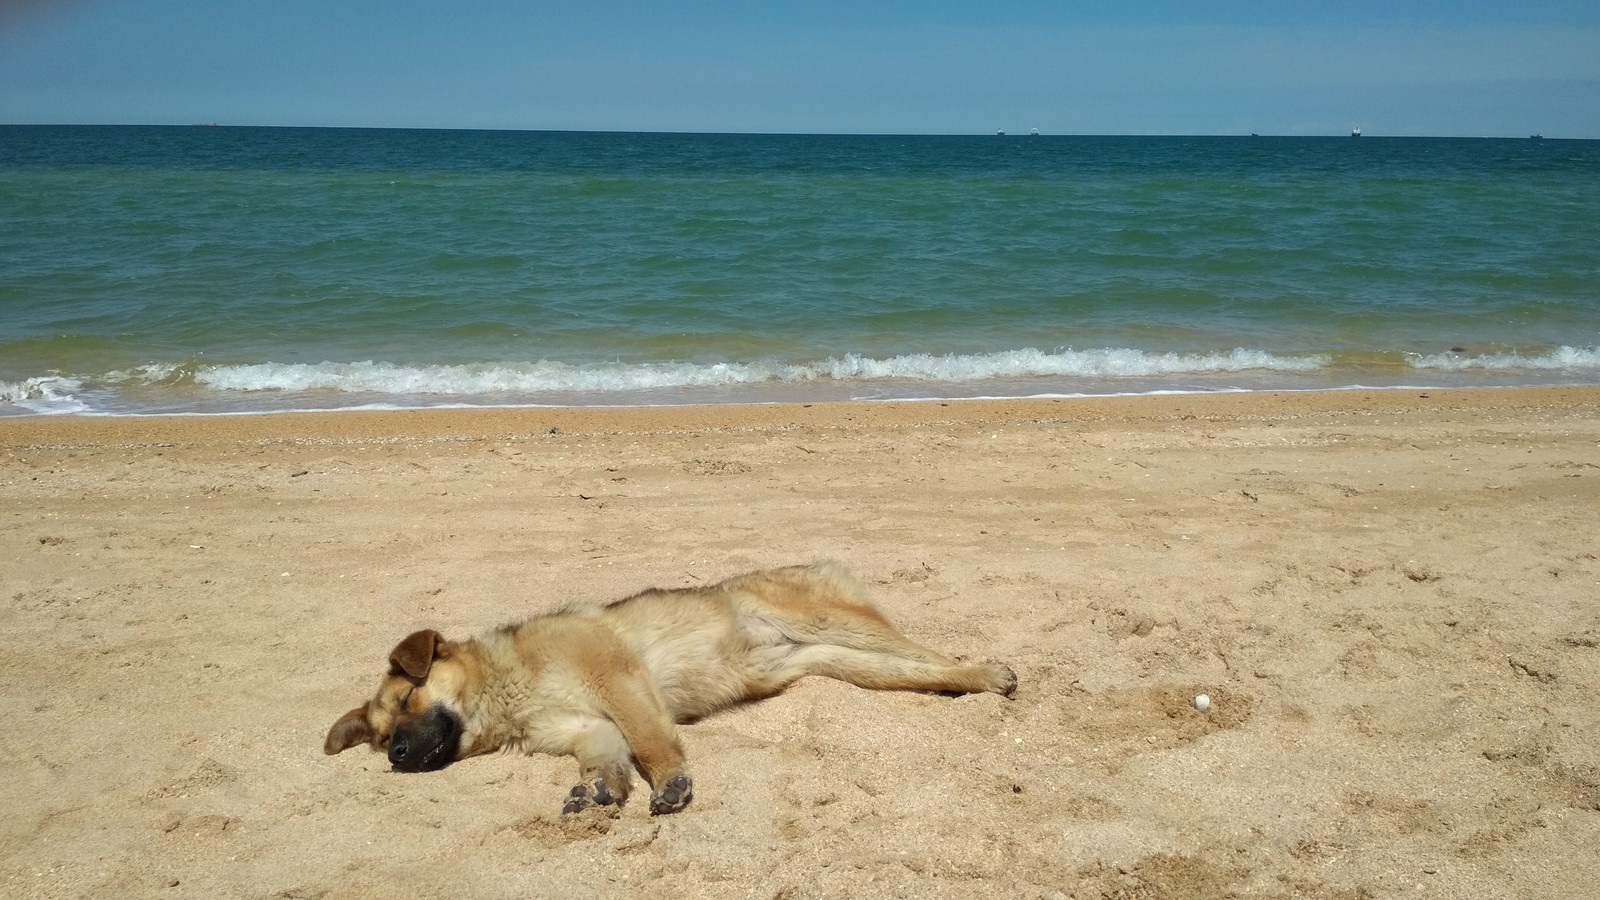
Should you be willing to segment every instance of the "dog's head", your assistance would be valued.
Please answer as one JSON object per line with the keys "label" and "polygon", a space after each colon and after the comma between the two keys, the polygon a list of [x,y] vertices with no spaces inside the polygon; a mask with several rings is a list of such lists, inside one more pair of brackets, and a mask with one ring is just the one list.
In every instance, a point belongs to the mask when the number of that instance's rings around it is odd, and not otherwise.
{"label": "dog's head", "polygon": [[469,688],[469,669],[456,646],[431,629],[406,636],[389,655],[390,668],[373,699],[338,718],[325,739],[324,751],[331,755],[366,742],[374,749],[385,750],[394,769],[411,773],[441,769],[460,757],[463,747],[464,718],[462,705]]}

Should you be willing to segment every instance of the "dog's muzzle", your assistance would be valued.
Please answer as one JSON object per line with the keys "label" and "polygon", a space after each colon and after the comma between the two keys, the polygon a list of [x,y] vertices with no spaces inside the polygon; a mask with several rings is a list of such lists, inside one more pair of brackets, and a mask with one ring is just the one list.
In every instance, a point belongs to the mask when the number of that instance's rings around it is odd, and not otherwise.
{"label": "dog's muzzle", "polygon": [[444,707],[435,705],[423,714],[399,725],[390,739],[388,747],[388,758],[395,771],[410,772],[434,771],[445,767],[456,760],[464,727],[458,716]]}

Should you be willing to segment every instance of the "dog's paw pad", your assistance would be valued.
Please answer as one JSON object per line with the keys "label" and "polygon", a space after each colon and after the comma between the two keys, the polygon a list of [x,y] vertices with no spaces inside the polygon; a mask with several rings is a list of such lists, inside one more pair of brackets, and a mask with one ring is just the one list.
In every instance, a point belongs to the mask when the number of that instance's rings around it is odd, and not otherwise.
{"label": "dog's paw pad", "polygon": [[679,775],[669,779],[651,798],[651,811],[653,815],[669,814],[679,812],[689,805],[693,797],[692,782],[688,775]]}
{"label": "dog's paw pad", "polygon": [[591,784],[580,784],[573,787],[562,809],[562,815],[572,815],[596,806],[608,806],[619,802],[618,798],[613,795],[604,781],[597,780]]}
{"label": "dog's paw pad", "polygon": [[585,785],[576,785],[569,793],[568,798],[562,808],[562,815],[571,815],[579,813],[595,805],[589,786]]}

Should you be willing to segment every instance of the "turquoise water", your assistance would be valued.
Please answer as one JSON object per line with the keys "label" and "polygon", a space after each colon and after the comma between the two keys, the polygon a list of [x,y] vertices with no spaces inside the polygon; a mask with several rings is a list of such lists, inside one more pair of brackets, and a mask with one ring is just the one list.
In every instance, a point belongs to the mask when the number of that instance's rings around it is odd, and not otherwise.
{"label": "turquoise water", "polygon": [[1167,391],[1600,384],[1600,142],[1424,139],[777,136],[307,129],[0,126],[0,415],[190,413],[455,405],[630,404],[1099,394]]}

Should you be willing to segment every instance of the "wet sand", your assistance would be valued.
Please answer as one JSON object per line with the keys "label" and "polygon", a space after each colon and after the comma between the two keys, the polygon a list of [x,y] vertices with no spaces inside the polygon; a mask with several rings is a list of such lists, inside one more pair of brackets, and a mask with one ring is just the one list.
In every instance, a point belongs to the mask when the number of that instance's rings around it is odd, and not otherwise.
{"label": "wet sand", "polygon": [[[1600,866],[1600,389],[1173,396],[1087,400],[323,414],[201,418],[0,420],[0,568],[3,700],[0,893],[20,897],[1260,897],[1572,897],[1593,895]],[[563,821],[559,806],[577,771],[572,759],[496,755],[423,776],[393,774],[379,753],[321,754],[326,727],[372,691],[394,641],[421,626],[460,636],[563,605],[821,557],[847,562],[909,636],[950,653],[1010,663],[1022,681],[1015,699],[869,692],[822,679],[681,729],[696,782],[696,802],[680,815],[652,818],[643,803]]]}

